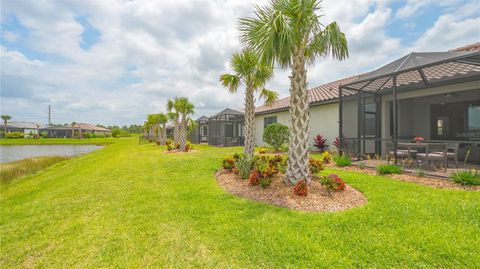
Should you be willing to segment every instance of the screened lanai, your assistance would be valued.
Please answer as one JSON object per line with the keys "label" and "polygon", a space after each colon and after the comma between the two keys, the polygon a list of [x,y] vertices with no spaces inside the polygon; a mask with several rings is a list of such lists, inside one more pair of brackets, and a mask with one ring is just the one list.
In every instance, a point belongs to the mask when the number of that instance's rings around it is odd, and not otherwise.
{"label": "screened lanai", "polygon": [[196,126],[192,131],[190,136],[191,142],[197,144],[204,143],[208,143],[208,139],[209,133],[208,126],[209,118],[205,116],[202,116],[196,120],[197,125]]}
{"label": "screened lanai", "polygon": [[407,155],[414,158],[417,152],[420,158],[426,150],[414,143],[431,141],[439,144],[446,143],[446,149],[439,148],[435,153],[444,151],[445,159],[454,155],[456,161],[464,159],[468,153],[469,162],[480,162],[480,51],[467,52],[449,51],[451,52],[411,53],[378,69],[360,76],[352,82],[339,86],[339,119],[340,151],[361,159],[368,155],[391,155],[392,161],[396,163],[398,159]]}
{"label": "screened lanai", "polygon": [[211,145],[223,147],[234,146],[239,146],[243,145],[244,141],[244,117],[243,113],[229,108],[224,110],[209,118],[208,122],[208,126],[209,138],[208,143]]}

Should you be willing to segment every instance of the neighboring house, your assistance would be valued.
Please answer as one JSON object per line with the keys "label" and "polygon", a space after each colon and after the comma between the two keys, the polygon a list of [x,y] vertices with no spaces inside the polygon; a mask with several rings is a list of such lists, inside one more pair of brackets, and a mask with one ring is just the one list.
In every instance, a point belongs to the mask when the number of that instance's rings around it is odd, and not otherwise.
{"label": "neighboring house", "polygon": [[209,132],[208,129],[209,118],[205,116],[202,116],[196,120],[197,125],[191,132],[190,136],[191,142],[197,144],[204,143],[208,143]]}
{"label": "neighboring house", "polygon": [[[19,121],[11,121],[7,123],[7,132],[20,132],[24,133],[25,138],[29,137],[33,135],[39,134],[39,130],[44,127],[44,125],[37,123],[33,122]],[[0,130],[4,131],[4,126],[2,122],[2,124],[0,128]]]}
{"label": "neighboring house", "polygon": [[210,145],[223,147],[234,146],[242,146],[244,143],[244,114],[241,112],[230,108],[226,108],[226,109],[216,114],[208,119],[208,144]]}
{"label": "neighboring house", "polygon": [[[319,86],[309,90],[310,110],[310,134],[309,141],[313,145],[313,138],[318,134],[323,135],[330,145],[339,134],[340,109],[339,104],[339,89],[342,88],[342,132],[345,143],[351,151],[357,154],[377,153],[384,154],[387,148],[386,143],[394,138],[395,130],[397,140],[411,141],[415,137],[420,136],[428,140],[443,141],[453,145],[461,145],[459,151],[464,155],[465,147],[471,150],[471,160],[480,162],[480,42],[447,52],[433,53],[412,53],[369,73],[349,77]],[[275,121],[290,126],[289,105],[289,97],[277,101],[271,106],[261,106],[256,108],[256,145],[263,145],[262,136],[265,127]],[[395,88],[397,105],[393,105],[393,88]],[[396,80],[396,87],[393,87],[393,76]],[[395,129],[394,118],[398,119]]]}
{"label": "neighboring house", "polygon": [[[75,132],[76,137],[81,134],[90,133],[97,135],[101,135],[110,136],[112,132],[111,130],[106,128],[86,123],[79,123],[74,126]],[[72,138],[72,125],[66,125],[64,126],[48,126],[41,129],[42,133],[43,131],[47,132],[47,136],[53,138]]]}

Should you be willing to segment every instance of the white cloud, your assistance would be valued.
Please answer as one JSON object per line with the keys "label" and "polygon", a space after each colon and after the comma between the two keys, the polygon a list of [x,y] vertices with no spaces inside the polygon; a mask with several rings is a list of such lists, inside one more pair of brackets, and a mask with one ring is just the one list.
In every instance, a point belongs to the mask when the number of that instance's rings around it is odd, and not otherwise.
{"label": "white cloud", "polygon": [[[228,61],[232,52],[241,48],[238,39],[238,18],[253,14],[252,2],[240,0],[234,1],[121,1],[110,0],[106,1],[61,1],[57,2],[17,1],[2,2],[2,18],[14,15],[23,27],[28,28],[28,34],[2,30],[2,39],[19,44],[18,48],[4,45],[1,49],[2,113],[12,114],[16,120],[34,120],[45,122],[47,104],[52,104],[54,122],[91,122],[107,124],[142,123],[146,114],[164,110],[166,100],[175,96],[188,96],[197,105],[197,115],[211,115],[226,107],[239,108],[243,105],[243,91],[233,95],[220,85],[217,77],[222,73],[229,72]],[[330,59],[320,59],[316,65],[308,70],[309,86],[313,86],[370,70],[406,53],[410,48],[403,47],[400,39],[388,35],[386,31],[394,12],[390,8],[391,1],[377,0],[358,0],[341,2],[334,0],[325,0],[322,22],[337,21],[348,37],[350,56],[348,60],[341,62]],[[449,49],[478,37],[473,29],[479,18],[458,17],[455,12],[463,14],[472,13],[474,6],[460,12],[458,7],[451,11],[451,16],[443,16],[415,43],[415,47],[424,50],[435,48],[432,44],[442,43]],[[100,34],[99,39],[86,51],[80,46],[84,29],[78,17],[84,17]],[[288,95],[290,71],[277,69],[273,80],[267,84],[268,88],[280,91],[282,96]],[[400,12],[408,15],[412,7],[418,13],[422,8],[409,1],[406,5],[414,5]],[[35,59],[35,54],[45,55],[39,61]],[[25,49],[35,53],[30,55]]]}

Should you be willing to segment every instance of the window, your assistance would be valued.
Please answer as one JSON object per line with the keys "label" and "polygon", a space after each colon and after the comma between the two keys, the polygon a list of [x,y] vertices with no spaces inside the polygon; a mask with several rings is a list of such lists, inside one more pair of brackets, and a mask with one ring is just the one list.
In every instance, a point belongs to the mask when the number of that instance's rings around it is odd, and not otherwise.
{"label": "window", "polygon": [[480,130],[480,105],[476,105],[470,104],[468,108],[468,130]]}
{"label": "window", "polygon": [[271,124],[276,123],[277,123],[277,118],[276,116],[272,116],[270,117],[265,117],[264,120],[264,128]]}
{"label": "window", "polygon": [[364,119],[365,129],[365,136],[368,137],[375,137],[376,135],[376,105],[375,103],[371,103],[369,104],[365,104],[365,115]]}

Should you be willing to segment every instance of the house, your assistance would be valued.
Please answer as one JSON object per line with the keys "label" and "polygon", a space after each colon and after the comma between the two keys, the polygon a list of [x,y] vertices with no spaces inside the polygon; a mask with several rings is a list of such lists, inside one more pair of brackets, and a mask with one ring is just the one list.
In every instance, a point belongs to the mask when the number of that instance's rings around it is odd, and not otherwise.
{"label": "house", "polygon": [[210,145],[223,147],[234,146],[242,146],[244,143],[244,115],[242,112],[229,108],[227,108],[222,111],[216,114],[208,119],[208,144]]}
{"label": "house", "polygon": [[[79,123],[74,125],[73,131],[75,134],[75,136],[83,135],[86,133],[90,133],[96,135],[111,136],[112,132],[111,130],[106,128],[86,123]],[[41,129],[42,133],[43,131],[47,132],[47,136],[51,138],[72,138],[72,125],[66,125],[64,126],[48,126]]]}
{"label": "house", "polygon": [[[40,134],[39,133],[40,129],[44,127],[45,126],[39,123],[23,121],[11,121],[7,123],[7,132],[20,132],[24,133],[25,138]],[[0,128],[3,132],[4,128],[4,127],[3,122]]]}
{"label": "house", "polygon": [[[460,159],[469,151],[471,161],[480,162],[480,42],[446,52],[411,53],[371,72],[345,78],[309,89],[310,113],[310,135],[309,140],[313,145],[313,138],[318,134],[323,135],[330,145],[341,132],[342,144],[350,154],[361,156],[368,154],[385,154],[389,152],[388,148],[401,142],[411,142],[414,137],[421,137],[426,140],[446,142],[450,147],[456,147]],[[256,145],[263,145],[262,136],[264,128],[269,124],[276,122],[289,125],[289,97],[277,101],[270,106],[261,106],[256,108]]]}
{"label": "house", "polygon": [[191,132],[190,137],[191,142],[194,143],[198,144],[203,143],[208,143],[208,139],[209,135],[208,128],[209,118],[205,116],[202,116],[196,120],[196,125]]}

